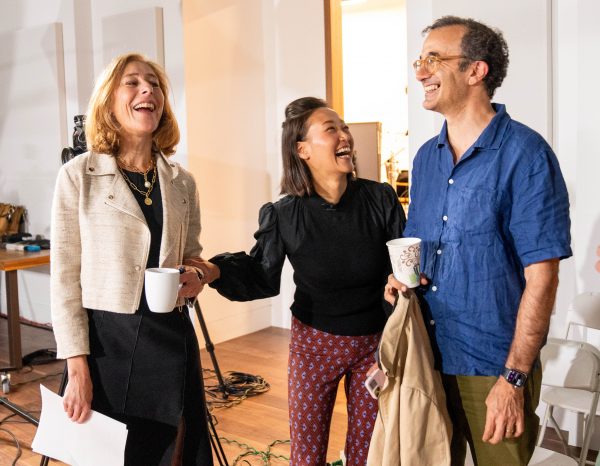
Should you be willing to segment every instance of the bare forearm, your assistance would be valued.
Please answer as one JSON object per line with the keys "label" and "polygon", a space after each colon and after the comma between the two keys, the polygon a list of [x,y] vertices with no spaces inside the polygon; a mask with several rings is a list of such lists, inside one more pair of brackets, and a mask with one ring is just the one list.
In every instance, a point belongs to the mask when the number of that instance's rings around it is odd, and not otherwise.
{"label": "bare forearm", "polygon": [[526,285],[519,307],[515,332],[505,367],[516,369],[528,374],[538,354],[543,341],[548,331],[550,319],[555,300],[558,283],[558,273],[559,263],[558,258],[530,265],[525,268]]}
{"label": "bare forearm", "polygon": [[70,379],[78,377],[82,377],[89,378],[89,368],[86,355],[80,355],[78,356],[74,356],[67,359],[67,363],[68,375]]}
{"label": "bare forearm", "polygon": [[79,355],[67,359],[68,377],[68,381],[63,398],[63,407],[68,416],[72,421],[81,423],[88,419],[91,412],[91,404],[93,396],[93,387],[86,355]]}

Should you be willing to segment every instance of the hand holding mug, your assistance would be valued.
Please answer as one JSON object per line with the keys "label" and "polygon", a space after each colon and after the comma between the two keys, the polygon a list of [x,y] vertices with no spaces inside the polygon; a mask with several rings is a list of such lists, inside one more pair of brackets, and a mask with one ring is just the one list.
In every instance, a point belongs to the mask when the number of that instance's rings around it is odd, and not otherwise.
{"label": "hand holding mug", "polygon": [[178,297],[189,298],[194,298],[202,291],[204,284],[202,271],[197,268],[190,265],[180,265],[178,268],[180,272],[179,281],[180,285],[178,293]]}
{"label": "hand holding mug", "polygon": [[145,271],[145,292],[148,305],[151,311],[161,313],[167,313],[172,311],[177,303],[177,298],[195,298],[202,289],[204,285],[202,278],[202,274],[194,267],[186,265],[181,265],[176,268],[150,268]]}

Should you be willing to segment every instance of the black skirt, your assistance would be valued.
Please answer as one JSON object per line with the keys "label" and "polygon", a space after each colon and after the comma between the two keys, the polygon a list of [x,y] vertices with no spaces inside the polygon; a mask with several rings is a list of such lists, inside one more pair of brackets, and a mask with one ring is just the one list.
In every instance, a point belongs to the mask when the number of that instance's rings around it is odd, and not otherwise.
{"label": "black skirt", "polygon": [[146,311],[147,307],[143,304],[135,315],[93,310],[88,310],[89,324],[90,354],[88,358],[93,387],[92,408],[127,424],[129,433],[126,448],[126,466],[168,465],[173,451],[178,426],[183,418],[185,425],[183,456],[183,465],[208,466],[213,465],[206,419],[206,410],[198,345],[196,335],[186,308],[163,314]]}

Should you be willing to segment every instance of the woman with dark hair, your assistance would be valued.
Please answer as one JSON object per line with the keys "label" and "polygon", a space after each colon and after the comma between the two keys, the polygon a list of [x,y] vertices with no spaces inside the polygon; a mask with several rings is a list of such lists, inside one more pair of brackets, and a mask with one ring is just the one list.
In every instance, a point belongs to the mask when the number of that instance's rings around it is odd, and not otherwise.
{"label": "woman with dark hair", "polygon": [[339,381],[345,377],[348,415],[348,430],[345,449],[347,466],[366,465],[369,443],[377,412],[377,401],[370,397],[364,385],[367,371],[374,362],[374,354],[387,317],[383,289],[391,269],[385,241],[402,236],[405,217],[394,190],[388,185],[353,177],[354,141],[345,122],[321,99],[306,97],[294,101],[286,107],[282,139],[283,173],[281,191],[284,197],[275,203],[268,203],[261,208],[255,245],[249,254],[242,252],[221,254],[207,261],[195,260],[187,262],[203,270],[206,282],[229,300],[244,301],[275,296],[279,293],[282,268],[286,255],[293,267],[296,289],[294,298],[288,373],[289,412],[291,443],[291,466],[325,465],[330,422]]}
{"label": "woman with dark hair", "polygon": [[[128,430],[124,461],[125,466],[209,466],[213,464],[206,419],[198,344],[183,298],[194,298],[203,287],[197,269],[180,265],[186,257],[199,257],[200,214],[196,185],[190,173],[169,159],[179,141],[179,129],[169,102],[167,77],[159,65],[138,54],[127,54],[115,58],[98,80],[89,104],[86,125],[86,136],[89,152],[76,157],[64,165],[58,174],[52,209],[51,311],[58,357],[67,360],[68,380],[63,399],[64,410],[73,422],[85,422],[93,409],[125,423]],[[179,305],[170,312],[158,314],[150,311],[145,296],[144,270],[150,267],[181,267]]]}

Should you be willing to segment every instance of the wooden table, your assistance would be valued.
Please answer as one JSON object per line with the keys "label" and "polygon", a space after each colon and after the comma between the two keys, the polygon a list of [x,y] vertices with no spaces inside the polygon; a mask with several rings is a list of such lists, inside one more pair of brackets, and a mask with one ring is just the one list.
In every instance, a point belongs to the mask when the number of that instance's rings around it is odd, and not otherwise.
{"label": "wooden table", "polygon": [[50,250],[44,250],[37,252],[32,252],[16,251],[0,249],[0,270],[5,272],[8,329],[9,359],[11,368],[22,368],[22,362],[21,337],[20,326],[19,302],[18,293],[18,270],[26,269],[48,264],[50,263]]}

